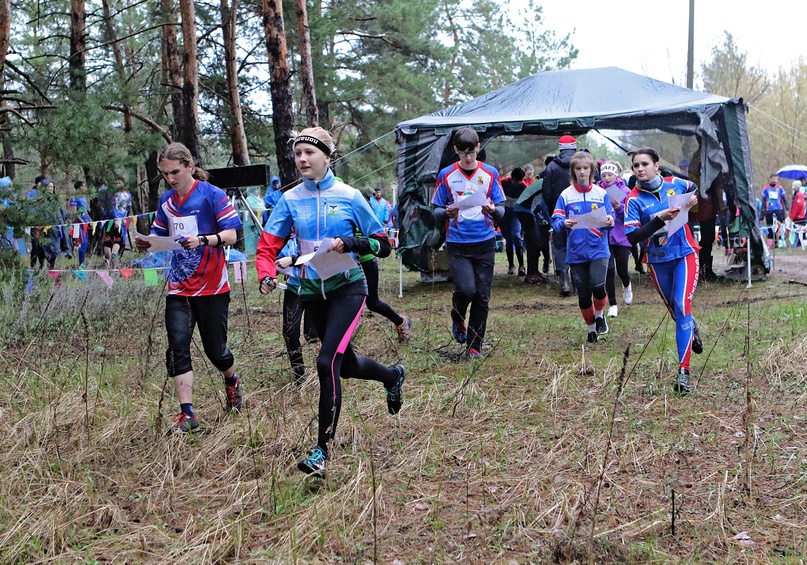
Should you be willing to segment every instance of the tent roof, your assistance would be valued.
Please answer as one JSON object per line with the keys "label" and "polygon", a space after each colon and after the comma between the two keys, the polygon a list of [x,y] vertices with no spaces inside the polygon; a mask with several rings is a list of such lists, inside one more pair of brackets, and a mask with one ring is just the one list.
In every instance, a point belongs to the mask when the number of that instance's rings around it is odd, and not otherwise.
{"label": "tent roof", "polygon": [[420,127],[444,127],[492,123],[556,121],[636,116],[640,115],[663,114],[725,103],[728,98],[692,90],[653,79],[614,67],[592,69],[552,71],[538,73],[464,103],[424,116],[399,123],[397,127],[407,133]]}

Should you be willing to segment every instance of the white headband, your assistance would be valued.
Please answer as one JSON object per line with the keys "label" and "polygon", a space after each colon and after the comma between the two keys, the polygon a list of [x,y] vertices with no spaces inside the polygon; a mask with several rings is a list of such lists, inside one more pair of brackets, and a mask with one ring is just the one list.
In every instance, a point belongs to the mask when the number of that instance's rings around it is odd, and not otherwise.
{"label": "white headband", "polygon": [[606,163],[601,166],[600,171],[601,174],[606,173],[610,173],[616,175],[614,176],[619,176],[618,167],[614,164],[610,163]]}

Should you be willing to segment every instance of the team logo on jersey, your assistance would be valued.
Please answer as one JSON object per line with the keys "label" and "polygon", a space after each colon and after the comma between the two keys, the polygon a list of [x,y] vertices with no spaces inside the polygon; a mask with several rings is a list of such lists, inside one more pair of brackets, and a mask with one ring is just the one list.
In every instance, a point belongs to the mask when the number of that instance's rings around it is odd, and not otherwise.
{"label": "team logo on jersey", "polygon": [[482,176],[478,176],[477,179],[477,184],[481,186],[482,185],[483,185],[485,181],[484,180]]}
{"label": "team logo on jersey", "polygon": [[592,211],[597,210],[599,206],[595,203],[592,203],[591,207]]}
{"label": "team logo on jersey", "polygon": [[328,207],[327,211],[328,215],[338,215],[339,211],[339,206],[336,204],[329,204]]}
{"label": "team logo on jersey", "polygon": [[669,188],[667,192],[667,196],[670,197],[675,195],[675,191],[673,188]]}

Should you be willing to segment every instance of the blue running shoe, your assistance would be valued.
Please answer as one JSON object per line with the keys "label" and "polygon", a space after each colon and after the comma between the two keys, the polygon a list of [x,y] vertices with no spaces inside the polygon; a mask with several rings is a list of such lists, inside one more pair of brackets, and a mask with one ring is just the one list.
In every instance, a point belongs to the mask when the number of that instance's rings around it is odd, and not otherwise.
{"label": "blue running shoe", "polygon": [[483,359],[483,355],[481,352],[474,348],[469,348],[468,352],[467,354],[470,359],[475,360],[479,360]]}
{"label": "blue running shoe", "polygon": [[457,322],[452,322],[452,335],[456,342],[462,344],[466,343],[467,337],[467,330],[465,325],[462,321],[458,324]]}
{"label": "blue running shoe", "polygon": [[298,462],[297,468],[308,475],[319,478],[325,478],[326,470],[326,466],[328,458],[327,453],[320,446],[316,446],[312,450],[309,457]]}
{"label": "blue running shoe", "polygon": [[387,400],[388,410],[390,414],[396,414],[400,411],[403,401],[402,385],[403,385],[405,378],[405,368],[401,365],[396,365],[392,368],[398,373],[398,378],[395,384],[389,387],[385,387],[387,394]]}

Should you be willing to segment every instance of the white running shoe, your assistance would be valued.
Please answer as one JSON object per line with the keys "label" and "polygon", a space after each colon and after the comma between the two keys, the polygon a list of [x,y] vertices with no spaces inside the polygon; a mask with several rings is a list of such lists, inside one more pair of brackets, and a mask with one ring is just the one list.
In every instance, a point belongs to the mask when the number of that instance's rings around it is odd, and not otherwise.
{"label": "white running shoe", "polygon": [[632,303],[633,299],[632,284],[630,284],[626,287],[623,287],[623,301],[625,305],[629,305]]}
{"label": "white running shoe", "polygon": [[608,313],[607,312],[608,317],[614,318],[618,316],[618,306],[616,305],[611,305],[613,306],[609,306]]}

